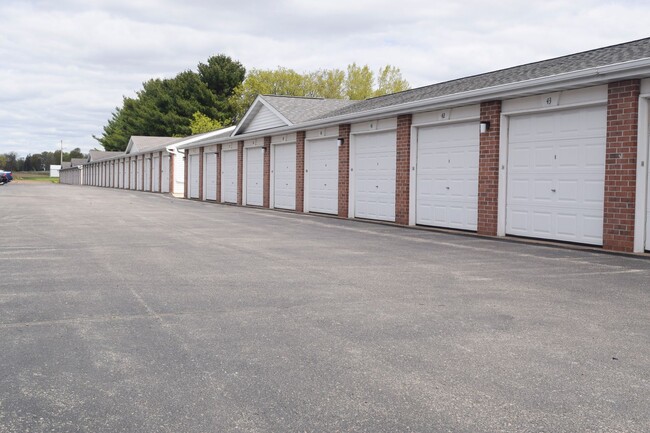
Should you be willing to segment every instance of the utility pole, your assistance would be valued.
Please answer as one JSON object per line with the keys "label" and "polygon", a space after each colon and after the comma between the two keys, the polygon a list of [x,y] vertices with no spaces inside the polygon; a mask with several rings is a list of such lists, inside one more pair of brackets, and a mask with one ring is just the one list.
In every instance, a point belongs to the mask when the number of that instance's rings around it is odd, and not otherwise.
{"label": "utility pole", "polygon": [[62,168],[62,162],[63,150],[62,139],[60,142],[60,165]]}

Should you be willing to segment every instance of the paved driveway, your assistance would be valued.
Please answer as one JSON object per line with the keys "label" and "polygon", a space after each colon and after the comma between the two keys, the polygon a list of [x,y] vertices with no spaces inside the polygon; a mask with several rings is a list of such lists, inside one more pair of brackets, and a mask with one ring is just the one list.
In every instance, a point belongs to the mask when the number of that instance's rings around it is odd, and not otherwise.
{"label": "paved driveway", "polygon": [[488,432],[647,431],[650,421],[650,261],[309,216],[192,202],[151,194],[64,185],[13,184],[0,188],[0,392],[0,432],[440,432]]}

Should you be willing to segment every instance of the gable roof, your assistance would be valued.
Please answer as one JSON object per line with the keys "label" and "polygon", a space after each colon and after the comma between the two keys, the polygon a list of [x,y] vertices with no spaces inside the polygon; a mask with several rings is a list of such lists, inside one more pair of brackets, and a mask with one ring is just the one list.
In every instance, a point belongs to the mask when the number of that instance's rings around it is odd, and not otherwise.
{"label": "gable roof", "polygon": [[77,166],[82,165],[88,160],[85,158],[71,158],[71,162],[70,160],[71,166]]}
{"label": "gable roof", "polygon": [[192,136],[186,137],[181,141],[176,144],[178,149],[185,149],[194,147],[201,144],[206,141],[211,140],[222,138],[229,137],[234,130],[236,126],[231,126],[225,128],[200,134],[196,134]]}
{"label": "gable roof", "polygon": [[273,95],[258,95],[241,120],[234,131],[233,136],[244,133],[270,129],[283,126],[289,126],[316,118],[334,110],[351,105],[355,102],[347,100]]}
{"label": "gable roof", "polygon": [[157,150],[175,142],[184,140],[184,137],[172,137],[150,136],[131,136],[128,144],[125,153],[129,154]]}
{"label": "gable roof", "polygon": [[124,154],[124,152],[111,152],[95,150],[90,150],[89,153],[89,157],[88,162],[92,162],[119,156]]}
{"label": "gable roof", "polygon": [[476,90],[556,76],[569,73],[643,59],[650,58],[650,38],[638,40],[587,51],[523,65],[444,82],[360,101],[346,107],[326,113],[318,118],[322,119],[367,111],[411,102],[424,100]]}

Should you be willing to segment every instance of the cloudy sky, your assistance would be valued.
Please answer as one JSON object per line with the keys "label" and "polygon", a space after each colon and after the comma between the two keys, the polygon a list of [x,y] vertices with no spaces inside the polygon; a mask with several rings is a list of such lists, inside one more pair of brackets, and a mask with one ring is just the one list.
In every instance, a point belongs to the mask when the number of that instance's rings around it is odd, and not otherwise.
{"label": "cloudy sky", "polygon": [[414,87],[650,36],[650,1],[549,0],[537,2],[514,0],[475,1],[401,0],[277,0],[271,1],[169,0],[0,0],[0,153],[16,151],[20,156],[58,148],[61,139],[66,150],[78,147],[85,151],[99,146],[92,136],[98,134],[124,95],[132,97],[146,79],[172,76],[222,52],[241,62],[247,69],[285,66],[302,72],[326,68],[345,68],[349,63],[368,64],[375,70],[387,63],[398,67]]}

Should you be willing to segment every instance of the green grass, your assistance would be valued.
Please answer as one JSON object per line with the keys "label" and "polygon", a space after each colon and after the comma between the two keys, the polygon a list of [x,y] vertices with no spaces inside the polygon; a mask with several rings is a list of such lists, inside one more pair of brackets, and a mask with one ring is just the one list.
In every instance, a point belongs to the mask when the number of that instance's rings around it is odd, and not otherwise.
{"label": "green grass", "polygon": [[49,177],[49,171],[45,172],[14,172],[12,173],[14,180],[27,181],[33,181],[46,182],[59,183],[59,178]]}

